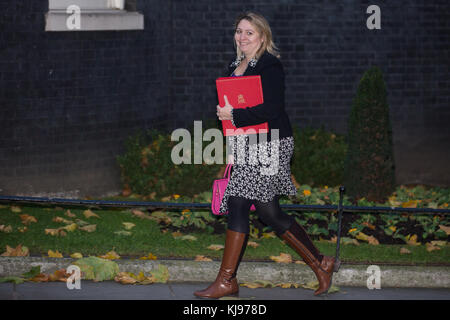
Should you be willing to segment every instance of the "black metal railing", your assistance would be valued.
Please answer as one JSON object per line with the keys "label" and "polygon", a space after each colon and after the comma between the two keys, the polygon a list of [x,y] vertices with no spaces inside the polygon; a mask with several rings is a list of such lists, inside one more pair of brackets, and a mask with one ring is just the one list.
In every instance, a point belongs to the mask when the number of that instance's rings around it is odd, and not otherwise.
{"label": "black metal railing", "polygon": [[[162,202],[130,201],[96,200],[84,200],[78,199],[56,198],[17,196],[0,196],[0,203],[41,204],[39,205],[78,206],[96,208],[112,207],[117,208],[129,208],[144,207],[148,209],[205,209],[210,210],[211,203],[184,203]],[[343,206],[343,200],[346,187],[342,186],[339,189],[339,205],[309,205],[287,204],[280,205],[282,209],[293,211],[309,211],[338,213],[338,228],[336,246],[336,251],[334,271],[337,272],[341,264],[339,257],[340,253],[340,244],[342,220],[343,213],[367,213],[371,214],[378,213],[403,213],[416,214],[416,213],[437,215],[435,214],[446,215],[450,214],[450,209],[432,208],[414,208],[392,207],[383,207],[373,206],[369,207],[361,206]]]}
{"label": "black metal railing", "polygon": [[[145,207],[151,209],[210,209],[211,203],[186,203],[164,202],[128,201],[98,200],[89,200],[58,198],[37,197],[19,196],[0,196],[0,202],[7,203],[37,204],[46,205],[80,206],[83,207],[96,207],[100,208],[104,207],[127,208]],[[346,205],[342,206],[344,213],[364,213],[364,212],[373,214],[386,213],[410,213],[437,214],[450,215],[450,209],[416,208],[390,207],[368,206],[348,206]],[[340,206],[336,205],[310,205],[288,204],[280,204],[281,208],[291,211],[299,211],[334,212],[338,212]]]}

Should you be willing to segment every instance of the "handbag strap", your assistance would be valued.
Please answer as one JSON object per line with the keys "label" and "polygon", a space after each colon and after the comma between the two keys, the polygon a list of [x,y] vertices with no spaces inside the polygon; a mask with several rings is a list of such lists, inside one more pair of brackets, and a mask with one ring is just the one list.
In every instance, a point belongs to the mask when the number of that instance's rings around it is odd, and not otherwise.
{"label": "handbag strap", "polygon": [[229,180],[232,166],[232,164],[228,164],[225,170],[224,175],[223,177],[226,178],[228,178]]}

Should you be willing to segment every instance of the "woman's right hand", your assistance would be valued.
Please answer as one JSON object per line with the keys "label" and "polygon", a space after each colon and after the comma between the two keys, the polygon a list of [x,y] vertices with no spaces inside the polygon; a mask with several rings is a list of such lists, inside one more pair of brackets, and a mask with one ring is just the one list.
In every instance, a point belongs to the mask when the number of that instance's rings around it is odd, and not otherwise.
{"label": "woman's right hand", "polygon": [[220,105],[217,105],[216,108],[216,113],[219,119],[219,120],[223,121],[224,120],[232,120],[232,116],[231,111],[233,108],[233,107],[229,102],[226,95],[224,95],[224,99],[225,103],[224,107],[220,107]]}

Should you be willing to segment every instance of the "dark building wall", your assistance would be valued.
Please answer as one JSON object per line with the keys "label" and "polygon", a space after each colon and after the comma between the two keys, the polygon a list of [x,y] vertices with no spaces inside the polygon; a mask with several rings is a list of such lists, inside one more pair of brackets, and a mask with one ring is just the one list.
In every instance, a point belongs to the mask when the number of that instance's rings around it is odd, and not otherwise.
{"label": "dark building wall", "polygon": [[122,150],[123,140],[137,128],[167,127],[166,111],[169,102],[168,43],[167,27],[169,20],[166,1],[140,1],[139,9],[145,13],[145,30],[124,31],[68,32],[45,32],[45,14],[48,10],[48,1],[28,1],[0,1],[1,28],[0,75],[1,79],[0,94],[1,122],[0,153],[0,193],[5,194],[62,194],[75,196],[104,194],[119,189],[119,172],[115,157]]}
{"label": "dark building wall", "polygon": [[[348,114],[360,78],[370,66],[377,65],[383,70],[387,84],[393,127],[398,182],[450,185],[449,160],[450,118],[448,76],[449,38],[448,6],[446,1],[338,1],[250,0],[246,1],[188,0],[137,0],[137,10],[145,15],[145,31],[45,32],[45,13],[48,9],[48,1],[0,1],[0,194],[62,194],[75,196],[100,195],[120,190],[119,171],[115,158],[123,149],[123,141],[138,128],[164,128],[170,131],[176,128],[192,126],[194,120],[214,119],[217,104],[214,79],[222,75],[233,54],[233,23],[237,13],[246,10],[254,10],[265,15],[271,24],[275,42],[279,46],[287,76],[286,108],[293,124],[300,126],[324,127],[345,134]],[[371,3],[381,7],[381,30],[368,30],[366,26],[366,9]]]}
{"label": "dark building wall", "polygon": [[[375,64],[383,71],[387,86],[394,136],[394,150],[396,162],[398,183],[419,183],[441,185],[450,185],[450,148],[449,59],[449,38],[448,1],[300,1],[296,0],[268,1],[247,0],[244,5],[239,0],[221,1],[194,1],[173,1],[173,35],[175,59],[171,61],[172,78],[180,95],[173,95],[172,108],[176,108],[178,116],[174,128],[197,120],[215,117],[216,96],[214,79],[223,73],[227,62],[232,58],[234,50],[232,43],[234,19],[239,11],[252,10],[262,13],[270,23],[276,45],[281,49],[281,57],[286,73],[286,108],[293,124],[300,126],[324,127],[339,133],[346,134],[348,117],[358,84],[365,71]],[[381,30],[370,30],[366,27],[367,7],[373,3],[381,8]]]}

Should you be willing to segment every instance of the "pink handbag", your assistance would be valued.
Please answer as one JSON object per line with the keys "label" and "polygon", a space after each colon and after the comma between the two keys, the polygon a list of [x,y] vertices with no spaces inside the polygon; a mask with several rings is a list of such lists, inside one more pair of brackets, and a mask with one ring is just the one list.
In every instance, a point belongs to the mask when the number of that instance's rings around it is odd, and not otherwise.
{"label": "pink handbag", "polygon": [[[232,164],[228,164],[225,170],[223,178],[214,180],[213,185],[213,189],[211,205],[212,213],[215,215],[224,215],[229,213],[227,212],[223,213],[219,212],[221,203],[225,192],[225,190],[229,181],[231,172]],[[255,211],[256,209],[254,205],[252,205],[250,209],[250,210]]]}

